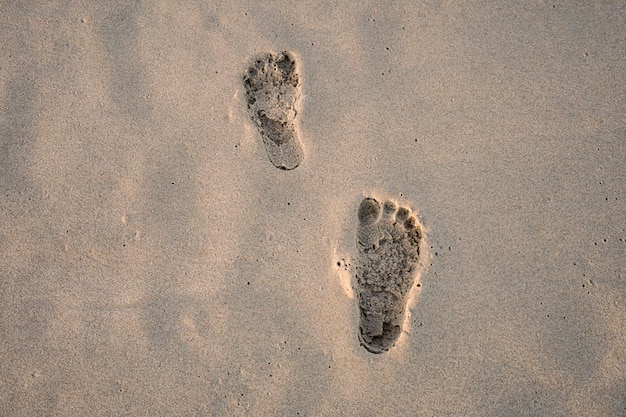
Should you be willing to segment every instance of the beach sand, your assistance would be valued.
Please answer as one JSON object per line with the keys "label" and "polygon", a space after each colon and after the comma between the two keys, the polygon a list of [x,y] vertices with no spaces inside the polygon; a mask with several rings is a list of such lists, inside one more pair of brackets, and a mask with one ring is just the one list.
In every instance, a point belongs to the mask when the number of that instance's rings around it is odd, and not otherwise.
{"label": "beach sand", "polygon": [[[262,3],[182,1],[0,2],[0,416],[626,416],[626,40],[626,10],[622,2],[411,2],[331,2],[282,0]],[[424,227],[428,245],[420,254],[424,266],[400,340],[387,353],[373,354],[360,345],[358,296],[354,275],[357,258],[357,208],[365,197],[394,200],[412,209]],[[300,95],[296,124],[304,159],[294,170],[279,170],[270,162],[261,135],[248,113],[243,78],[256,56],[287,51],[297,61]]]}

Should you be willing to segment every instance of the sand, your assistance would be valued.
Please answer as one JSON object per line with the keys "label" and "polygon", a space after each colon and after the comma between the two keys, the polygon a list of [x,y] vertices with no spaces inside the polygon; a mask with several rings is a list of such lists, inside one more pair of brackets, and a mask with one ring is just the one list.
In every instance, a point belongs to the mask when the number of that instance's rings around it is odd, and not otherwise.
{"label": "sand", "polygon": [[[625,10],[623,2],[336,2],[331,1],[215,2],[188,1],[0,2],[0,416],[626,416],[626,176]],[[366,196],[397,201],[417,213],[428,237],[428,255],[402,336],[389,352],[374,355],[359,345],[353,261],[356,254],[357,207]],[[262,138],[247,112],[243,76],[256,55],[284,51],[297,58],[302,95],[296,123],[304,157],[298,168],[286,172],[270,164]]]}

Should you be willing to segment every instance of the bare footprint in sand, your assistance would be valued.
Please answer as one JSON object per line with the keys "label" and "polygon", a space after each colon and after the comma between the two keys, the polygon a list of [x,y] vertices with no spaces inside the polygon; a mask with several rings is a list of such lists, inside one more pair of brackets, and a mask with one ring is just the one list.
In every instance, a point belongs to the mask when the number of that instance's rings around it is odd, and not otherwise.
{"label": "bare footprint in sand", "polygon": [[387,201],[382,205],[374,198],[367,198],[362,201],[358,210],[357,244],[358,252],[356,270],[356,281],[360,312],[359,337],[360,343],[371,353],[383,353],[395,345],[404,328],[408,299],[421,266],[420,247],[424,237],[423,227],[411,213],[410,209],[398,206],[394,201]]}
{"label": "bare footprint in sand", "polygon": [[297,113],[297,107],[300,97],[300,83],[297,71],[295,58],[288,51],[277,54],[269,53],[257,58],[247,71],[243,79],[249,113],[263,139],[268,157],[274,166],[283,170],[291,170],[297,167],[303,160],[303,152],[298,130],[294,123]]}

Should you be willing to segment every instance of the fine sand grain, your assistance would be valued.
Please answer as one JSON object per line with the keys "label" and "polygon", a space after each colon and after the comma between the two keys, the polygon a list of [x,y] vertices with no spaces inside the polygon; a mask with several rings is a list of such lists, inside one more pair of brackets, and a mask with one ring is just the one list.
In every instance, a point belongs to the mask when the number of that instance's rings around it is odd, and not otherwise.
{"label": "fine sand grain", "polygon": [[[0,1],[0,416],[626,416],[626,79],[625,2],[288,1],[97,1]],[[377,210],[360,210],[363,201],[376,201]]]}

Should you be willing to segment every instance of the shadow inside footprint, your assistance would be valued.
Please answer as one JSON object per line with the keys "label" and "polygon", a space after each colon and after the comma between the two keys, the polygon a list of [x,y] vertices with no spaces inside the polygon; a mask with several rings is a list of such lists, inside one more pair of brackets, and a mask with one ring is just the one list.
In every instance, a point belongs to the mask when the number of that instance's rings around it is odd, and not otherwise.
{"label": "shadow inside footprint", "polygon": [[359,341],[371,353],[382,353],[394,346],[404,329],[408,299],[420,266],[420,247],[423,237],[422,226],[406,207],[398,207],[396,202],[389,200],[382,205],[374,198],[367,198],[362,201],[358,210],[357,244],[358,250],[356,273],[356,282],[360,313],[359,332]]}
{"label": "shadow inside footprint", "polygon": [[297,114],[297,108],[300,97],[300,83],[299,76],[296,70],[296,60],[289,52],[283,52],[278,54],[268,53],[257,58],[247,71],[243,79],[245,88],[248,111],[250,116],[262,137],[268,157],[274,166],[283,170],[291,170],[299,166],[303,159],[303,151],[295,121]]}

